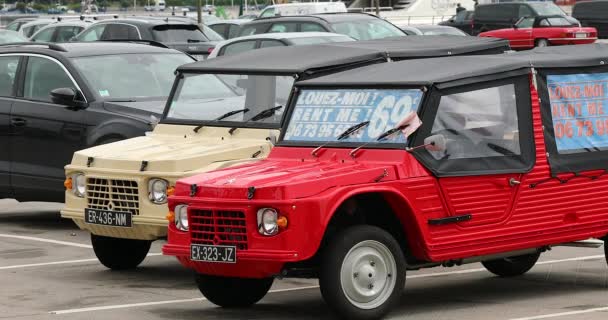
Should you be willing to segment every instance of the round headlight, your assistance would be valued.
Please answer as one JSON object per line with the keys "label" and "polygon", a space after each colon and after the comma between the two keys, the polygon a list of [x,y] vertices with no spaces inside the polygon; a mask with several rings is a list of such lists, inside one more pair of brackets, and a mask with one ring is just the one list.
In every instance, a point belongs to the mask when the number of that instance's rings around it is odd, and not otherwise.
{"label": "round headlight", "polygon": [[72,175],[73,187],[73,192],[76,196],[80,197],[84,197],[86,192],[86,177],[81,173],[76,173]]}
{"label": "round headlight", "polygon": [[276,210],[271,208],[265,208],[258,210],[258,230],[260,234],[269,236],[277,234],[279,230],[278,223],[277,225],[278,214]]}
{"label": "round headlight", "polygon": [[167,202],[167,190],[168,184],[166,180],[160,179],[151,179],[149,183],[149,199],[153,202],[157,204],[161,204]]}
{"label": "round headlight", "polygon": [[188,231],[188,217],[187,212],[188,206],[186,205],[177,205],[175,208],[175,224],[178,229],[184,231]]}

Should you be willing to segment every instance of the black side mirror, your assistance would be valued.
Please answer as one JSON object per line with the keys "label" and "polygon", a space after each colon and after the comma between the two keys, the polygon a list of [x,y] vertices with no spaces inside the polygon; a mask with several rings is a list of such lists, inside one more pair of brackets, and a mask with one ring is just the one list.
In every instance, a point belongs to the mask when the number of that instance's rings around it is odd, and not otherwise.
{"label": "black side mirror", "polygon": [[81,108],[85,105],[81,96],[79,92],[72,88],[56,88],[51,91],[50,94],[52,102],[56,104],[63,105],[74,108]]}

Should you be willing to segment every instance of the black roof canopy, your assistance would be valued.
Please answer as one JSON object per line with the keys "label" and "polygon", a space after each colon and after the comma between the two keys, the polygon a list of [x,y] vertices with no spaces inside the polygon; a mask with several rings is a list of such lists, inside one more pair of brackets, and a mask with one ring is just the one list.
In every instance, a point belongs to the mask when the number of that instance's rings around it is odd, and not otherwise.
{"label": "black roof canopy", "polygon": [[509,54],[512,58],[527,61],[532,66],[538,68],[557,68],[586,67],[608,65],[608,44],[594,43],[596,44],[560,46],[535,48],[536,49]]}
{"label": "black roof canopy", "polygon": [[317,45],[266,48],[248,51],[237,55],[225,56],[184,65],[178,68],[180,72],[203,73],[253,73],[276,74],[292,74],[313,73],[317,70],[357,64],[384,61],[389,57],[393,59],[402,59],[474,54],[501,53],[509,49],[508,41],[487,38],[444,36],[417,37],[413,36],[378,40],[345,42]]}

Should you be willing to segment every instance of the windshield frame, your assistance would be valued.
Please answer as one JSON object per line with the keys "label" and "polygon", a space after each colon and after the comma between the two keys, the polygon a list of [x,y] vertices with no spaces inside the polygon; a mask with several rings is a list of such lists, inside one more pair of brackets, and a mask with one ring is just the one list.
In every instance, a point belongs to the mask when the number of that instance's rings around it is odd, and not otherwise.
{"label": "windshield frame", "polygon": [[337,140],[328,142],[320,141],[290,141],[284,139],[287,132],[287,127],[291,119],[300,94],[305,90],[343,90],[356,89],[363,90],[367,89],[392,90],[422,90],[422,96],[418,105],[417,114],[422,119],[422,111],[428,100],[431,95],[429,95],[429,90],[425,90],[425,86],[421,85],[371,85],[349,86],[296,86],[294,83],[294,89],[289,101],[289,105],[283,120],[283,129],[280,134],[275,146],[288,147],[304,147],[315,148],[324,145],[325,149],[337,148],[340,149],[350,149],[359,147],[365,145],[363,149],[405,150],[407,147],[411,147],[416,138],[417,130],[408,137],[406,143],[389,143],[376,141],[364,142],[352,142],[341,140]]}
{"label": "windshield frame", "polygon": [[[212,71],[214,72],[204,71],[197,72],[193,71],[184,72],[178,71],[167,100],[159,123],[164,124],[178,125],[195,126],[214,127],[235,128],[274,129],[281,129],[284,125],[292,104],[291,100],[294,93],[295,84],[299,79],[292,73],[268,72],[252,72],[250,71],[236,72],[232,69],[230,72]],[[202,75],[206,74],[217,75],[237,75],[260,76],[289,76],[294,77],[294,81],[288,97],[286,105],[283,106],[283,115],[279,123],[254,122],[250,121],[245,122],[241,121],[225,121],[176,119],[167,117],[174,97],[178,88],[179,82],[184,80],[186,74],[191,75]]]}

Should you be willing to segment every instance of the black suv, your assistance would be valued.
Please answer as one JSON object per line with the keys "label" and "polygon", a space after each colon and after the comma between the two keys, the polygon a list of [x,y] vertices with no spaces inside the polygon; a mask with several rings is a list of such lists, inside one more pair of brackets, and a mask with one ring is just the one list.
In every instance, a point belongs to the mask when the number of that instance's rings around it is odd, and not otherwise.
{"label": "black suv", "polygon": [[192,20],[188,18],[174,17],[128,17],[130,18],[104,20],[97,22],[75,37],[74,41],[83,42],[105,40],[145,40],[159,42],[171,48],[185,52],[193,56],[199,60],[205,59],[215,46],[217,42],[223,40],[221,36],[206,26],[199,26]]}
{"label": "black suv", "polygon": [[0,198],[15,198],[20,201],[51,201],[64,202],[64,166],[70,162],[74,152],[92,146],[141,135],[152,129],[153,121],[151,114],[160,117],[175,77],[174,72],[178,66],[194,60],[179,51],[140,44],[139,43],[67,43],[63,44],[29,43],[0,45]]}
{"label": "black suv", "polygon": [[587,27],[595,27],[598,32],[598,38],[603,39],[608,38],[608,1],[604,0],[600,1],[595,1],[577,2],[572,9],[572,16],[580,21],[581,25]]}
{"label": "black suv", "polygon": [[472,34],[472,25],[473,21],[474,11],[468,10],[462,10],[453,16],[449,19],[438,23],[438,25],[455,27],[459,29],[468,34]]}
{"label": "black suv", "polygon": [[475,7],[473,20],[472,35],[476,35],[482,32],[499,29],[510,28],[523,17],[534,18],[538,16],[567,16],[558,6],[551,2],[505,2],[499,3],[479,5]]}
{"label": "black suv", "polygon": [[406,36],[407,34],[394,25],[387,21],[371,14],[353,13],[330,13],[323,14],[261,18],[252,21],[241,25],[239,33],[239,36],[243,36],[266,33],[287,32],[332,32],[346,35],[358,40],[371,40],[401,36]]}

